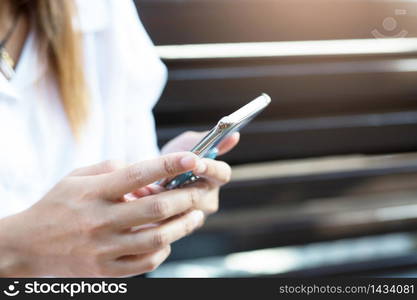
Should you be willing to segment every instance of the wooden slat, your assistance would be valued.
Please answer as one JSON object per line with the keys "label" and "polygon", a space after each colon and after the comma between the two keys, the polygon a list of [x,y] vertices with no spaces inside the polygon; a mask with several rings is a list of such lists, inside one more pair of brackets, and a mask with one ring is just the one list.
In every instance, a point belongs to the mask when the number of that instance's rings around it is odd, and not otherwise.
{"label": "wooden slat", "polygon": [[400,54],[404,55],[408,54],[415,55],[417,51],[417,38],[406,38],[362,39],[354,39],[348,40],[342,39],[336,40],[302,41],[268,42],[238,43],[187,44],[185,45],[175,45],[157,46],[156,49],[161,58],[166,61],[177,61],[186,60],[197,61],[210,60],[241,59],[268,58],[272,57],[277,58],[302,57],[314,58],[326,56],[342,57],[353,56],[362,56],[366,55],[376,57],[383,55],[396,55]]}
{"label": "wooden slat", "polygon": [[[326,158],[311,160],[303,165],[321,164],[326,167],[320,168],[314,167],[314,172],[305,169],[294,172],[304,161],[286,162],[278,162],[269,166],[268,176],[259,178],[257,172],[262,172],[266,164],[238,167],[238,173],[243,171],[253,175],[255,179],[249,180],[249,175],[236,179],[224,188],[221,194],[220,212],[209,218],[206,226],[196,234],[174,245],[173,259],[222,255],[232,252],[295,244],[388,232],[394,232],[417,229],[417,162],[415,154],[346,158]],[[276,170],[280,165],[282,169]]]}
{"label": "wooden slat", "polygon": [[392,170],[392,168],[412,168],[417,165],[417,153],[409,153],[405,154],[395,154],[375,155],[371,156],[365,155],[349,155],[320,158],[308,158],[296,160],[280,161],[271,161],[263,163],[247,164],[233,167],[232,182],[241,182],[268,179],[275,178],[273,179],[295,177],[303,177],[324,174],[335,174],[343,172],[368,172],[372,170],[381,172],[387,169]]}
{"label": "wooden slat", "polygon": [[[216,0],[137,0],[140,15],[156,44],[180,44],[265,41],[316,40],[356,38],[373,38],[372,31],[377,29],[382,34],[389,36],[397,34],[403,30],[407,30],[408,36],[417,36],[417,20],[414,15],[416,8],[415,2],[405,1],[379,1],[365,0],[361,1],[347,0],[317,0],[313,2],[308,0]],[[394,17],[398,25],[391,31],[384,29],[383,24],[384,19],[389,16]]]}
{"label": "wooden slat", "polygon": [[[238,147],[221,159],[234,164],[293,158],[357,153],[370,154],[401,152],[409,152],[417,150],[417,139],[415,135],[417,131],[417,113],[411,112],[349,116],[329,118],[301,119],[286,121],[276,121],[254,122],[242,131],[242,139]],[[199,126],[165,128],[161,127],[158,131],[161,145],[173,137],[189,129],[201,130],[208,130],[210,126]]]}
{"label": "wooden slat", "polygon": [[234,253],[224,256],[213,256],[205,258],[189,259],[183,261],[167,263],[151,274],[151,277],[227,277],[267,277],[271,276],[290,277],[294,276],[303,277],[347,275],[384,274],[390,276],[403,273],[407,271],[415,277],[417,264],[416,249],[416,232],[407,232],[405,233],[385,234],[373,236],[338,240],[334,241],[313,243],[304,245],[281,247],[275,247],[259,250]]}
{"label": "wooden slat", "polygon": [[[274,199],[280,204],[274,205],[269,205],[254,195],[255,190],[251,190],[253,202],[258,203],[251,208],[241,209],[235,208],[231,211],[220,213],[209,219],[205,227],[199,232],[174,244],[172,260],[221,255],[236,252],[288,245],[293,245],[351,237],[356,237],[393,232],[401,232],[409,230],[417,230],[417,210],[416,193],[391,193],[343,198],[312,199],[303,202],[295,201],[295,197],[287,194],[285,199],[286,203],[279,203],[279,199]],[[280,191],[276,188],[275,195],[279,195]],[[318,184],[316,188],[322,188]],[[292,203],[287,202],[292,199]]]}
{"label": "wooden slat", "polygon": [[233,111],[261,93],[266,92],[271,95],[273,101],[269,108],[257,119],[282,119],[363,113],[373,113],[417,109],[416,93],[417,69],[417,61],[413,59],[353,60],[349,59],[339,59],[335,61],[328,57],[319,61],[282,60],[274,59],[261,62],[257,61],[225,62],[212,62],[201,65],[201,62],[176,62],[168,65],[170,69],[170,80],[155,110],[159,126],[175,124],[209,124],[217,121],[220,117]]}

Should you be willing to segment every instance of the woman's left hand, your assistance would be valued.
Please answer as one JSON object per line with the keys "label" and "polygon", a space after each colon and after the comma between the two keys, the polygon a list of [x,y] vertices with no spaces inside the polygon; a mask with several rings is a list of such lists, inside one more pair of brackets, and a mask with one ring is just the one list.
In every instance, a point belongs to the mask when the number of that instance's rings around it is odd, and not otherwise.
{"label": "woman's left hand", "polygon": [[[195,204],[195,209],[202,210],[206,215],[211,214],[217,211],[219,206],[219,191],[221,186],[229,182],[231,177],[231,168],[226,162],[205,158],[200,160],[201,164],[196,172],[194,170],[194,174],[202,178],[202,179],[192,184],[192,186],[202,190],[202,194],[204,195],[199,202]],[[162,154],[165,154],[175,152],[188,151],[194,147],[208,132],[198,132],[188,131],[171,140],[162,149]],[[240,135],[239,133],[235,133],[223,141],[218,145],[219,155],[225,154],[231,150],[238,144]],[[131,197],[141,197],[161,192],[165,189],[156,185],[151,185],[132,193]]]}

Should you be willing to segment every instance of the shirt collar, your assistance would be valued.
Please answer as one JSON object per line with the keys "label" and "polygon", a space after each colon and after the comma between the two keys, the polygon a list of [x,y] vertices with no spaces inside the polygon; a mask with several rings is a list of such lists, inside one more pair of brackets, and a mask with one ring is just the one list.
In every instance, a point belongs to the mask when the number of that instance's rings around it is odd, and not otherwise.
{"label": "shirt collar", "polygon": [[3,99],[12,100],[17,98],[18,96],[15,89],[2,73],[0,73],[0,100]]}
{"label": "shirt collar", "polygon": [[46,70],[46,61],[42,57],[42,52],[39,55],[35,39],[35,34],[30,31],[23,47],[14,75],[9,82],[4,76],[0,76],[0,96],[5,96],[10,100],[19,100],[20,92],[40,79],[44,74]]}

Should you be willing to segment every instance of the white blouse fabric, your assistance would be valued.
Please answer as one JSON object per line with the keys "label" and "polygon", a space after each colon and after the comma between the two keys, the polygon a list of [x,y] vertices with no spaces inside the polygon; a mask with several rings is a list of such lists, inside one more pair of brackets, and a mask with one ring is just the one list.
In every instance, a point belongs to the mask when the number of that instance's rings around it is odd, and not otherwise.
{"label": "white blouse fabric", "polygon": [[152,109],[159,97],[166,81],[167,70],[154,51],[154,47],[139,19],[133,2],[129,0],[77,0],[79,19],[77,25],[83,34],[84,60],[84,68],[89,89],[91,109],[88,123],[79,142],[74,140],[62,106],[57,88],[46,75],[46,68],[37,50],[36,40],[33,33],[28,35],[14,76],[9,82],[0,74],[0,218],[22,211],[37,201],[64,176],[74,169],[110,159],[122,160],[128,162],[143,160],[158,155]]}

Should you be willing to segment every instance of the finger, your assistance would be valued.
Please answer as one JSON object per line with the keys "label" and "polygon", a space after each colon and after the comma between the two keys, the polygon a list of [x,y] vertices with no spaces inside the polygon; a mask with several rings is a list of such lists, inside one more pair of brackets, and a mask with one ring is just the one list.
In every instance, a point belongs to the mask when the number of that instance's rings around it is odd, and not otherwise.
{"label": "finger", "polygon": [[164,191],[166,191],[162,184],[152,184],[145,187],[139,189],[133,192],[134,195],[139,198],[151,195],[158,194]]}
{"label": "finger", "polygon": [[201,180],[191,184],[191,186],[200,190],[203,195],[201,199],[193,209],[202,210],[206,216],[214,213],[219,210],[219,198],[220,186],[214,186],[206,180]]}
{"label": "finger", "polygon": [[222,161],[218,161],[209,159],[200,159],[199,165],[205,164],[206,168],[198,168],[194,170],[194,174],[205,179],[210,181],[214,184],[219,185],[223,185],[229,182],[231,178],[232,171],[230,166],[226,163]]}
{"label": "finger", "polygon": [[162,153],[169,153],[181,151],[188,151],[194,147],[203,137],[207,135],[208,131],[203,132],[189,131],[188,131],[183,133],[166,144],[162,149]]}
{"label": "finger", "polygon": [[131,201],[148,196],[161,193],[161,192],[166,191],[162,184],[158,183],[159,184],[152,184],[145,186],[125,195],[124,194],[123,200],[126,201]]}
{"label": "finger", "polygon": [[121,198],[124,195],[152,183],[164,178],[175,176],[188,171],[193,170],[196,166],[199,159],[196,155],[189,152],[180,152],[166,155],[153,159],[140,162],[112,173],[103,175],[98,179],[98,183],[101,187],[102,196],[112,200]]}
{"label": "finger", "polygon": [[195,210],[169,220],[158,226],[142,230],[132,233],[126,233],[120,236],[120,241],[117,243],[120,247],[118,254],[121,255],[128,255],[144,253],[163,248],[180,239],[186,236],[201,226],[204,220],[204,213],[199,210]]}
{"label": "finger", "polygon": [[123,201],[125,201],[125,202],[137,200],[144,197],[152,195],[152,190],[149,185],[144,187],[143,187],[136,190],[123,196]]}
{"label": "finger", "polygon": [[144,254],[122,257],[114,261],[112,265],[112,275],[118,277],[123,276],[131,276],[140,274],[150,272],[154,270],[162,263],[166,260],[169,255],[171,251],[171,247],[167,246],[160,250]]}
{"label": "finger", "polygon": [[119,169],[123,168],[127,165],[126,164],[120,161],[110,160],[102,162],[101,162],[97,164],[81,168],[75,170],[68,175],[73,176],[91,176],[108,173],[112,172]]}
{"label": "finger", "polygon": [[115,204],[109,207],[109,212],[113,217],[115,229],[125,229],[136,226],[150,223],[154,223],[165,220],[189,210],[197,206],[200,201],[201,203],[202,194],[199,189],[192,187],[187,187],[187,188],[172,190],[155,195],[145,197],[129,202]]}
{"label": "finger", "polygon": [[238,132],[236,132],[234,133],[222,141],[218,146],[219,151],[219,155],[223,155],[232,150],[239,142],[240,138],[240,133]]}

